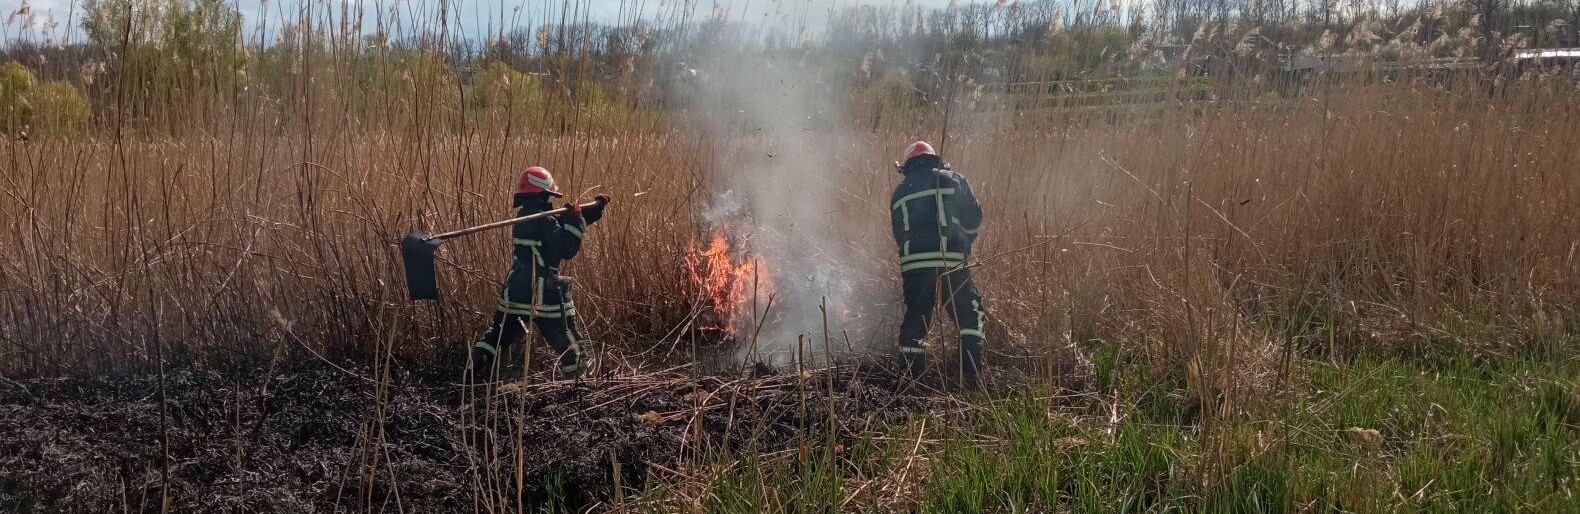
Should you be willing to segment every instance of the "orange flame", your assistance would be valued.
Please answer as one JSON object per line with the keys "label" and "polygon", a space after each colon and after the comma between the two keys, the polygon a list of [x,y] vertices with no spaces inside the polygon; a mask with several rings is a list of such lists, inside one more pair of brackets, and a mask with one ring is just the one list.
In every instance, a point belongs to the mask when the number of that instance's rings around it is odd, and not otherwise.
{"label": "orange flame", "polygon": [[771,290],[771,281],[766,269],[762,269],[757,261],[736,248],[732,248],[724,229],[713,231],[705,248],[690,242],[684,256],[684,263],[691,282],[709,315],[698,325],[705,330],[719,331],[726,337],[733,336],[744,322],[750,319],[754,308],[753,300],[766,298]]}

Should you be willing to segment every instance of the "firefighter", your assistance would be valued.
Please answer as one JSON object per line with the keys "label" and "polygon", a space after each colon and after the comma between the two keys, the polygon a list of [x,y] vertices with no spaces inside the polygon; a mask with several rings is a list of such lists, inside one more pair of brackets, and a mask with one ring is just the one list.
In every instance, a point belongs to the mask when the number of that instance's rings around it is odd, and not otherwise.
{"label": "firefighter", "polygon": [[891,197],[891,219],[893,235],[899,251],[905,313],[900,327],[899,344],[901,368],[912,376],[919,376],[926,366],[926,350],[921,343],[930,328],[936,305],[941,302],[958,327],[961,383],[969,387],[976,387],[980,368],[986,316],[982,303],[965,263],[981,228],[983,212],[966,179],[943,163],[930,144],[918,140],[907,147],[904,161],[895,164],[903,178]]}
{"label": "firefighter", "polygon": [[[483,383],[496,375],[498,352],[521,339],[530,320],[558,356],[559,371],[567,376],[577,376],[588,367],[582,336],[576,322],[576,311],[571,296],[569,278],[558,275],[562,261],[574,258],[580,250],[586,228],[600,219],[609,200],[607,196],[597,195],[596,206],[582,208],[572,201],[564,213],[534,221],[518,223],[512,227],[514,261],[503,282],[491,325],[487,331],[473,346],[470,365],[471,379]],[[534,166],[522,171],[514,191],[513,203],[520,217],[552,209],[552,199],[564,197],[547,169]]]}

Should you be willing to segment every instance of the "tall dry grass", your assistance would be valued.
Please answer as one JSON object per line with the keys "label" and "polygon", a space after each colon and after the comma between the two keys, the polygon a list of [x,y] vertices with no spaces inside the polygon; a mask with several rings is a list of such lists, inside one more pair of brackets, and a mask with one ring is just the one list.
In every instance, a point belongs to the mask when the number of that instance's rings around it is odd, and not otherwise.
{"label": "tall dry grass", "polygon": [[[474,236],[445,244],[441,279],[448,301],[418,305],[404,300],[395,240],[413,229],[433,231],[504,218],[512,176],[527,165],[547,165],[573,194],[611,194],[615,205],[567,273],[576,276],[586,331],[611,348],[646,360],[672,357],[693,300],[680,254],[703,227],[694,217],[721,176],[758,163],[777,133],[708,138],[685,107],[642,98],[671,85],[667,66],[634,54],[615,72],[592,61],[584,9],[565,15],[529,8],[517,27],[556,24],[537,33],[536,75],[493,76],[489,100],[476,95],[490,68],[460,57],[461,35],[431,13],[380,28],[381,44],[307,10],[277,41],[204,41],[237,62],[188,61],[176,80],[155,59],[159,45],[129,36],[99,57],[122,59],[81,78],[94,84],[97,127],[80,137],[43,136],[0,143],[0,308],[0,373],[37,374],[147,366],[166,342],[180,354],[222,361],[294,347],[367,355],[385,336],[405,359],[450,361],[480,329],[510,254],[501,234]],[[988,224],[975,267],[992,311],[996,363],[1019,364],[1051,348],[1093,339],[1115,340],[1206,382],[1234,362],[1255,363],[1253,376],[1269,376],[1295,350],[1338,356],[1361,345],[1412,351],[1475,340],[1489,351],[1539,351],[1563,341],[1575,327],[1577,202],[1576,100],[1572,82],[1489,81],[1471,74],[1454,81],[1368,76],[1339,79],[1281,98],[1259,77],[1224,77],[1218,91],[1158,95],[1152,104],[1017,110],[975,85],[951,84],[948,97],[923,100],[901,83],[849,92],[843,135],[810,135],[828,152],[842,225],[822,231],[858,258],[893,267],[886,218],[895,149],[915,138],[932,138],[986,201]],[[870,283],[898,298],[895,280]],[[864,320],[886,334],[893,319]]]}
{"label": "tall dry grass", "polygon": [[1149,118],[1117,125],[1080,123],[1018,130],[1011,137],[962,138],[961,169],[977,171],[984,195],[1011,207],[991,210],[989,226],[1002,227],[985,253],[1021,248],[1052,234],[1063,238],[984,269],[996,310],[1009,327],[1072,330],[1079,336],[1130,341],[1136,350],[1167,357],[1152,362],[1241,361],[1272,373],[1279,350],[1309,350],[1339,358],[1358,347],[1409,352],[1474,343],[1474,351],[1550,353],[1575,322],[1577,225],[1575,210],[1580,148],[1567,142],[1576,126],[1572,93],[1525,89],[1489,98],[1479,81],[1467,80],[1448,89],[1406,84],[1352,84],[1294,98],[1175,106]]}
{"label": "tall dry grass", "polygon": [[[1572,97],[1545,87],[1490,97],[1469,83],[1449,90],[1409,84],[1356,84],[1289,99],[1168,104],[1120,117],[1087,113],[956,113],[943,152],[976,185],[989,217],[976,268],[1006,348],[1031,348],[1090,338],[1118,339],[1169,359],[1262,359],[1284,348],[1338,350],[1363,343],[1418,349],[1464,336],[1455,326],[1496,332],[1497,351],[1533,349],[1556,342],[1574,322],[1579,146],[1571,143],[1578,121]],[[701,227],[690,216],[711,194],[712,177],[751,163],[761,139],[704,140],[682,122],[622,127],[613,133],[510,134],[497,125],[342,128],[341,121],[311,121],[301,127],[241,118],[228,131],[175,137],[99,136],[6,142],[3,173],[5,349],[7,373],[57,373],[75,369],[132,366],[148,363],[152,333],[195,355],[263,352],[284,341],[272,313],[290,321],[305,342],[340,349],[364,348],[379,333],[375,313],[391,308],[408,321],[395,347],[406,357],[423,358],[452,351],[479,330],[509,252],[499,236],[480,235],[445,244],[442,278],[448,301],[419,305],[404,301],[395,241],[411,229],[436,230],[505,217],[510,179],[523,165],[547,165],[573,193],[610,193],[615,205],[569,273],[580,279],[584,319],[600,340],[634,354],[675,345],[658,340],[684,319],[689,300],[679,253]],[[838,167],[839,211],[851,223],[831,230],[865,259],[889,260],[884,200],[893,183],[892,152],[910,138],[936,137],[942,121],[882,128],[826,144]]]}

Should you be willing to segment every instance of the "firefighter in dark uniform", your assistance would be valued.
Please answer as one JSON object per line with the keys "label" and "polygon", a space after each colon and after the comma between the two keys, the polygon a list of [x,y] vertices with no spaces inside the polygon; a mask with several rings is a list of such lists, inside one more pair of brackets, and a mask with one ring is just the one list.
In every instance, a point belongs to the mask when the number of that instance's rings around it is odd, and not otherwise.
{"label": "firefighter in dark uniform", "polygon": [[[497,355],[505,347],[521,339],[530,320],[558,356],[559,371],[567,376],[578,376],[588,365],[571,296],[569,279],[558,275],[562,261],[574,258],[580,250],[586,228],[600,219],[609,199],[600,194],[596,199],[597,206],[583,209],[573,202],[565,213],[533,221],[518,223],[512,227],[514,261],[502,285],[492,323],[487,331],[473,346],[470,366],[472,381],[489,381],[497,372]],[[549,172],[541,167],[530,167],[520,174],[512,201],[520,217],[552,209],[552,198],[564,197]]]}
{"label": "firefighter in dark uniform", "polygon": [[958,328],[962,385],[977,386],[981,362],[986,316],[979,294],[965,265],[982,224],[982,209],[964,176],[948,169],[928,142],[918,141],[909,146],[904,161],[896,166],[904,177],[891,196],[891,218],[893,235],[899,250],[905,310],[899,333],[899,349],[902,368],[913,376],[921,375],[926,366],[926,350],[921,343],[930,328],[936,305],[941,301]]}

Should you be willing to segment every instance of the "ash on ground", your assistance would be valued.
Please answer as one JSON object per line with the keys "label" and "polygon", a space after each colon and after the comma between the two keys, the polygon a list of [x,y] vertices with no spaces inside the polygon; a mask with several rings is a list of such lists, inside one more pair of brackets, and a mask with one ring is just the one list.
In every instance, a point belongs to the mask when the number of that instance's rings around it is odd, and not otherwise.
{"label": "ash on ground", "polygon": [[[683,464],[697,448],[774,451],[838,426],[839,438],[851,438],[874,423],[897,422],[955,400],[869,364],[822,371],[694,377],[678,372],[499,387],[482,394],[415,373],[395,370],[385,385],[351,372],[317,364],[292,368],[221,372],[191,367],[166,371],[162,396],[157,374],[0,382],[0,511],[86,513],[161,510],[162,491],[168,491],[171,512],[331,512],[395,508],[410,512],[448,512],[481,509],[492,499],[538,504],[552,497],[583,505],[612,497],[615,468],[623,487],[633,488]],[[522,487],[515,487],[516,462],[521,462]]]}

